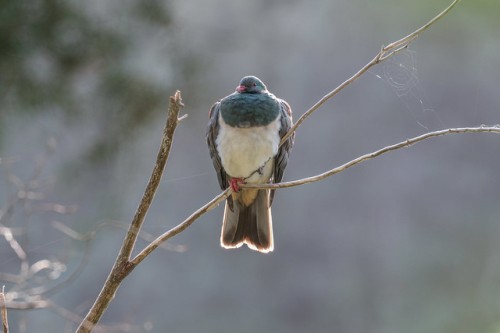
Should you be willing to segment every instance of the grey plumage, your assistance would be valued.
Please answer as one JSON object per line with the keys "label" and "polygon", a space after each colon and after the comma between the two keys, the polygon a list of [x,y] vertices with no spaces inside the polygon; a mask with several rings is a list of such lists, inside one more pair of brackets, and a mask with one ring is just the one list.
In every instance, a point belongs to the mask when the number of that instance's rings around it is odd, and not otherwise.
{"label": "grey plumage", "polygon": [[251,249],[263,252],[268,252],[273,250],[274,246],[271,212],[269,202],[269,190],[258,190],[258,193],[254,201],[250,206],[246,206],[237,201],[232,211],[226,203],[221,236],[221,245],[226,248],[233,248],[238,247],[245,242]]}

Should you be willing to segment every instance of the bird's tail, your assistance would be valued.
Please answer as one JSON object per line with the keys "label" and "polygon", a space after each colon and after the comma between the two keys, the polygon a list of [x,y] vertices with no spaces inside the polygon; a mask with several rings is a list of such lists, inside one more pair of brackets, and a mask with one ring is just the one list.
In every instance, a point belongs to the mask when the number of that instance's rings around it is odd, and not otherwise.
{"label": "bird's tail", "polygon": [[250,206],[246,206],[237,200],[233,200],[233,210],[231,210],[226,201],[221,237],[221,246],[225,248],[235,248],[240,247],[244,242],[251,249],[265,253],[272,251],[274,247],[271,210],[269,196],[271,191],[267,190],[258,190],[258,193],[254,201]]}

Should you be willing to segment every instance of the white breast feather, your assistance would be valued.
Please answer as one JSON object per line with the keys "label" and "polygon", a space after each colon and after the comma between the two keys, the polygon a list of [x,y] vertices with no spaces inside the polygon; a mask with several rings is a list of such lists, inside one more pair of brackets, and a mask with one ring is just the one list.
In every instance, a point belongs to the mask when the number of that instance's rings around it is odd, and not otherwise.
{"label": "white breast feather", "polygon": [[281,125],[280,120],[280,116],[274,121],[266,126],[247,128],[237,128],[227,125],[219,113],[219,132],[216,141],[217,148],[221,161],[222,165],[229,176],[241,178],[247,177],[265,164],[262,176],[256,173],[246,181],[252,183],[263,183],[270,180],[273,170],[273,157],[278,153],[278,146],[280,141],[279,132]]}

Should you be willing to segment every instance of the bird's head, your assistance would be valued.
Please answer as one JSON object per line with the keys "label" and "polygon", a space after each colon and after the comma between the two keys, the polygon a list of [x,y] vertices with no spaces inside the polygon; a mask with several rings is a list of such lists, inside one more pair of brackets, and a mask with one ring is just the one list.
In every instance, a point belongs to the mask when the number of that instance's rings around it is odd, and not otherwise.
{"label": "bird's head", "polygon": [[264,83],[258,78],[254,76],[246,76],[241,79],[240,84],[236,87],[236,91],[239,93],[261,93],[267,91],[267,89]]}

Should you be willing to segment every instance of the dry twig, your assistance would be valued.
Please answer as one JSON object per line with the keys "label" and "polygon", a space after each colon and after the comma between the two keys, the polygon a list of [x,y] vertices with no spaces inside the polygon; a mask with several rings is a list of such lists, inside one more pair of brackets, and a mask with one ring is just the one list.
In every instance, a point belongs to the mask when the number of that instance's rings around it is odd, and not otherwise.
{"label": "dry twig", "polygon": [[280,146],[292,135],[303,122],[306,119],[314,112],[318,109],[327,101],[339,93],[343,89],[355,81],[371,68],[376,65],[384,61],[408,47],[415,39],[419,37],[421,33],[425,31],[437,21],[446,15],[460,0],[454,0],[448,7],[424,25],[410,34],[396,41],[391,43],[386,46],[382,46],[380,50],[374,58],[356,73],[322,98],[303,114],[295,123],[287,134],[281,139]]}
{"label": "dry twig", "polygon": [[81,323],[77,330],[78,333],[91,332],[114,297],[116,291],[125,277],[137,266],[129,260],[135,245],[138,236],[148,210],[151,204],[157,189],[160,183],[161,177],[169,155],[173,140],[174,134],[178,124],[185,116],[179,118],[179,112],[183,106],[180,92],[178,90],[174,96],[170,96],[169,107],[167,113],[167,119],[155,165],[141,201],[129,228],[116,261],[98,297],[86,316]]}
{"label": "dry twig", "polygon": [[131,262],[135,265],[139,264],[142,261],[154,250],[167,240],[178,234],[184,230],[188,227],[197,219],[201,216],[214,208],[218,206],[219,203],[226,199],[229,195],[229,189],[228,188],[192,214],[186,219],[175,227],[169,230],[157,238],[142,250]]}
{"label": "dry twig", "polygon": [[246,184],[241,185],[242,188],[249,188],[272,189],[292,187],[319,181],[345,170],[353,166],[379,156],[386,153],[410,146],[414,144],[430,138],[449,134],[472,133],[496,133],[500,134],[500,125],[496,125],[491,127],[487,126],[460,128],[452,128],[426,133],[421,135],[383,148],[373,152],[358,157],[340,166],[318,175],[298,180],[273,184],[264,184],[260,185]]}
{"label": "dry twig", "polygon": [[3,333],[8,333],[9,331],[7,314],[6,301],[4,291],[4,287],[2,287],[2,291],[0,293],[0,299],[1,313],[2,321]]}

